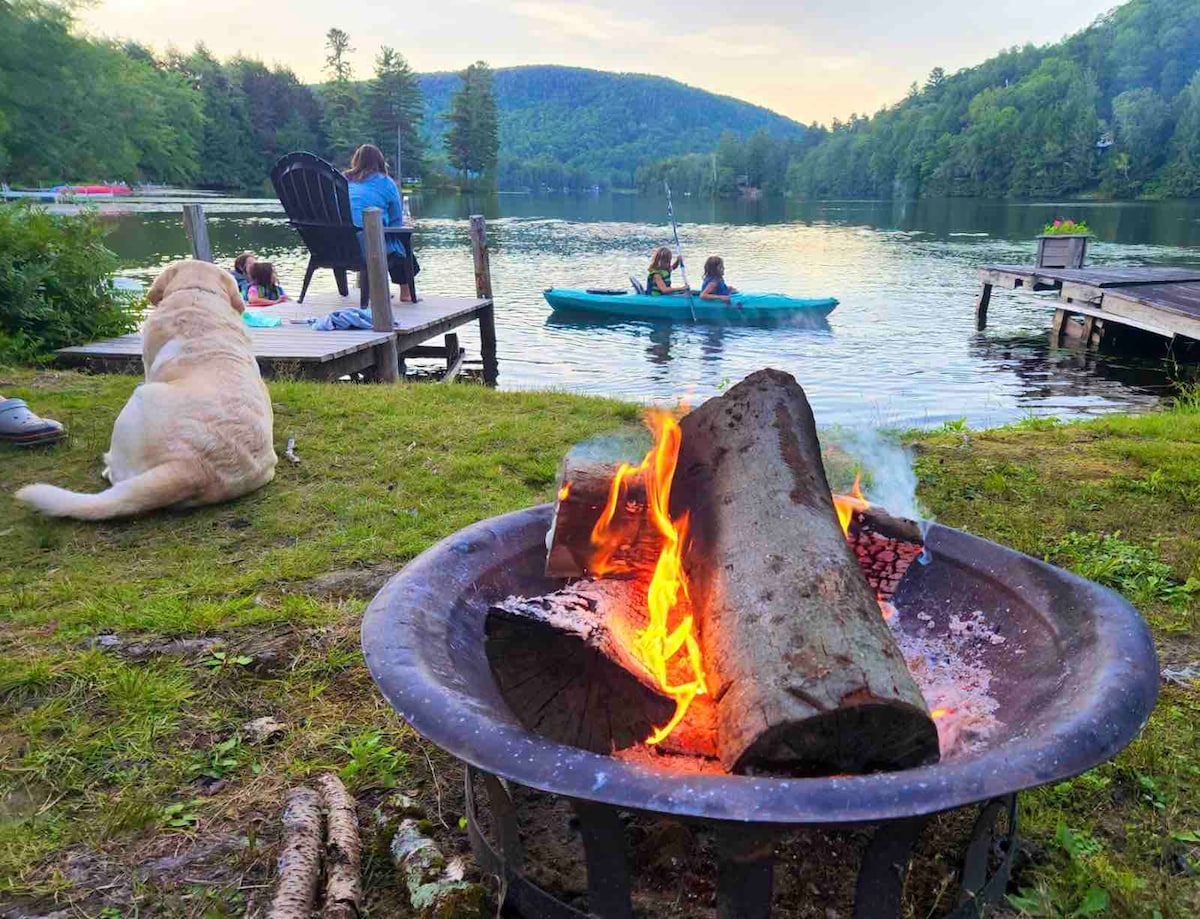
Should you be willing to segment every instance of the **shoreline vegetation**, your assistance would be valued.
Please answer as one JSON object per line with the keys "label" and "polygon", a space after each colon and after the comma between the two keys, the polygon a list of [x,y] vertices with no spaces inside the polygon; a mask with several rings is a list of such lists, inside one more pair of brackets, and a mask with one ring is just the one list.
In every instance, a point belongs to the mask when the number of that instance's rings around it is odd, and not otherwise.
{"label": "shoreline vegetation", "polygon": [[[0,461],[0,533],[6,561],[0,582],[0,903],[110,916],[157,909],[173,915],[239,915],[269,898],[282,793],[288,784],[332,768],[356,795],[364,828],[414,798],[431,818],[431,830],[446,853],[466,852],[459,767],[398,720],[373,688],[357,645],[360,613],[387,577],[433,542],[479,519],[551,499],[558,461],[568,446],[592,434],[638,425],[638,405],[548,392],[506,393],[476,387],[345,387],[272,380],[278,450],[293,436],[300,463],[281,463],[276,480],[259,492],[228,504],[95,526],[42,518],[14,505],[12,490],[36,479],[94,491],[113,420],[139,379],[0,368],[0,389],[67,423],[70,440],[46,450],[5,453]],[[957,424],[902,435],[915,451],[920,500],[935,518],[1077,571],[1124,593],[1148,618],[1164,668],[1180,672],[1200,659],[1200,398],[1185,392],[1170,409],[1066,424],[1042,418],[983,432]],[[1194,676],[1163,683],[1158,706],[1142,736],[1114,760],[1078,778],[1022,795],[1023,865],[1015,879],[1013,907],[1030,916],[1091,915],[1081,909],[1107,903],[1108,915],[1167,919],[1200,914],[1200,685]],[[368,833],[363,875],[371,913],[409,915],[384,844]],[[917,864],[909,888],[932,890],[952,868],[932,858]],[[279,723],[265,738],[249,725],[265,716]]]}
{"label": "shoreline vegetation", "polygon": [[[38,0],[0,6],[0,28],[14,39],[0,47],[0,76],[27,87],[20,96],[0,94],[0,176],[14,186],[91,181],[194,183],[209,188],[261,188],[275,158],[294,149],[309,149],[343,167],[356,144],[371,141],[393,156],[400,133],[403,151],[400,175],[435,190],[458,185],[475,191],[660,189],[666,179],[678,195],[891,199],[934,197],[1029,198],[1098,195],[1114,199],[1192,198],[1200,195],[1200,0],[1130,0],[1061,42],[1012,48],[976,66],[950,73],[937,66],[905,98],[874,113],[806,125],[746,102],[703,91],[662,77],[542,65],[497,70],[478,61],[457,74],[417,74],[394,48],[381,47],[367,78],[350,68],[351,36],[334,27],[326,35],[326,81],[306,86],[287,68],[240,57],[221,62],[201,45],[188,53],[88,38],[75,33],[70,8]],[[134,111],[114,143],[112,111]],[[657,98],[662,116],[647,122],[643,108],[645,97]]]}

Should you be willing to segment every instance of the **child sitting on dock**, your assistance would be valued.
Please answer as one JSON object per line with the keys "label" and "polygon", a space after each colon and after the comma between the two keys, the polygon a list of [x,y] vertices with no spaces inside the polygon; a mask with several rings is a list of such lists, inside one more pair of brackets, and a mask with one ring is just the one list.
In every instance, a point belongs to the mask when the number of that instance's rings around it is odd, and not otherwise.
{"label": "child sitting on dock", "polygon": [[252,282],[248,288],[246,298],[248,305],[252,307],[265,307],[275,305],[289,299],[285,291],[279,283],[272,262],[255,261],[250,269],[250,278]]}
{"label": "child sitting on dock", "polygon": [[248,289],[251,283],[250,272],[256,260],[256,255],[252,252],[246,251],[238,255],[234,263],[232,273],[244,301],[247,296]]}
{"label": "child sitting on dock", "polygon": [[683,263],[681,258],[674,257],[669,247],[664,246],[656,250],[649,268],[646,283],[646,292],[652,296],[678,293],[686,291],[686,287],[680,286],[671,286],[671,272]]}
{"label": "child sitting on dock", "polygon": [[717,256],[711,256],[705,260],[704,269],[704,276],[701,288],[700,299],[705,300],[720,300],[728,304],[732,303],[731,295],[738,293],[736,289],[729,286],[724,279],[724,268],[723,259]]}

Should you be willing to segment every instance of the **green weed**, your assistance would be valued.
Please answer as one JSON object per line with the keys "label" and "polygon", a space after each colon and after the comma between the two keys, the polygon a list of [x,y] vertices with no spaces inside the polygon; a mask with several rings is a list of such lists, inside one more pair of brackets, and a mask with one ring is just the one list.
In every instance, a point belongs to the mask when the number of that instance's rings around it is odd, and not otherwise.
{"label": "green weed", "polygon": [[1182,584],[1176,579],[1170,566],[1161,561],[1153,550],[1125,541],[1119,531],[1111,534],[1068,532],[1054,543],[1047,554],[1048,559],[1069,568],[1084,577],[1120,591],[1136,605],[1141,606],[1159,602],[1182,607],[1200,587],[1200,582],[1192,580]]}

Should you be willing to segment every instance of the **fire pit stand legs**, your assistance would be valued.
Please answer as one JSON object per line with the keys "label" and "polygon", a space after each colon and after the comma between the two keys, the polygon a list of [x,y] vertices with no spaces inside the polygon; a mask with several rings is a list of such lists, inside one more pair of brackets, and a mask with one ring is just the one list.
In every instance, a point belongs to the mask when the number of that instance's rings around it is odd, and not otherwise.
{"label": "fire pit stand legs", "polygon": [[[465,788],[466,817],[473,854],[482,869],[501,878],[506,904],[526,919],[633,919],[632,882],[625,829],[617,809],[588,801],[572,801],[584,847],[588,881],[588,912],[580,911],[549,894],[526,876],[516,806],[508,786],[496,776],[467,765]],[[718,919],[767,919],[771,914],[775,845],[788,830],[781,827],[708,822],[719,840],[717,907]],[[1017,803],[1015,794],[987,801],[981,809],[964,852],[957,905],[946,919],[978,919],[986,905],[1000,900],[1006,888],[1016,847]],[[900,916],[904,880],[911,853],[930,818],[914,817],[879,824],[862,858],[855,891],[854,919],[888,919]],[[489,839],[480,821],[476,789],[477,781],[486,789],[493,831],[499,846]],[[997,832],[997,821],[1003,813],[1007,817],[1005,830]],[[993,858],[999,858],[991,874],[987,873]]]}

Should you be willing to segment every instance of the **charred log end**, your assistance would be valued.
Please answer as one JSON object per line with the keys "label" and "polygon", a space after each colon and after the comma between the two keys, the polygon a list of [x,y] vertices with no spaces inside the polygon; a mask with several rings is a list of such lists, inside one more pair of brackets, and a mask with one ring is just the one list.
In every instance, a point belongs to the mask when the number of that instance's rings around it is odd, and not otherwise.
{"label": "charred log end", "polygon": [[674,712],[675,703],[642,684],[636,677],[576,636],[492,613],[486,622],[486,654],[502,698],[520,723],[528,729],[550,739],[605,755],[641,743],[656,727],[668,721]]}
{"label": "charred log end", "polygon": [[795,777],[857,774],[905,769],[935,763],[939,758],[938,736],[935,724],[924,711],[909,705],[882,701],[853,704],[795,723],[777,725],[759,736],[729,767],[733,773]]}

